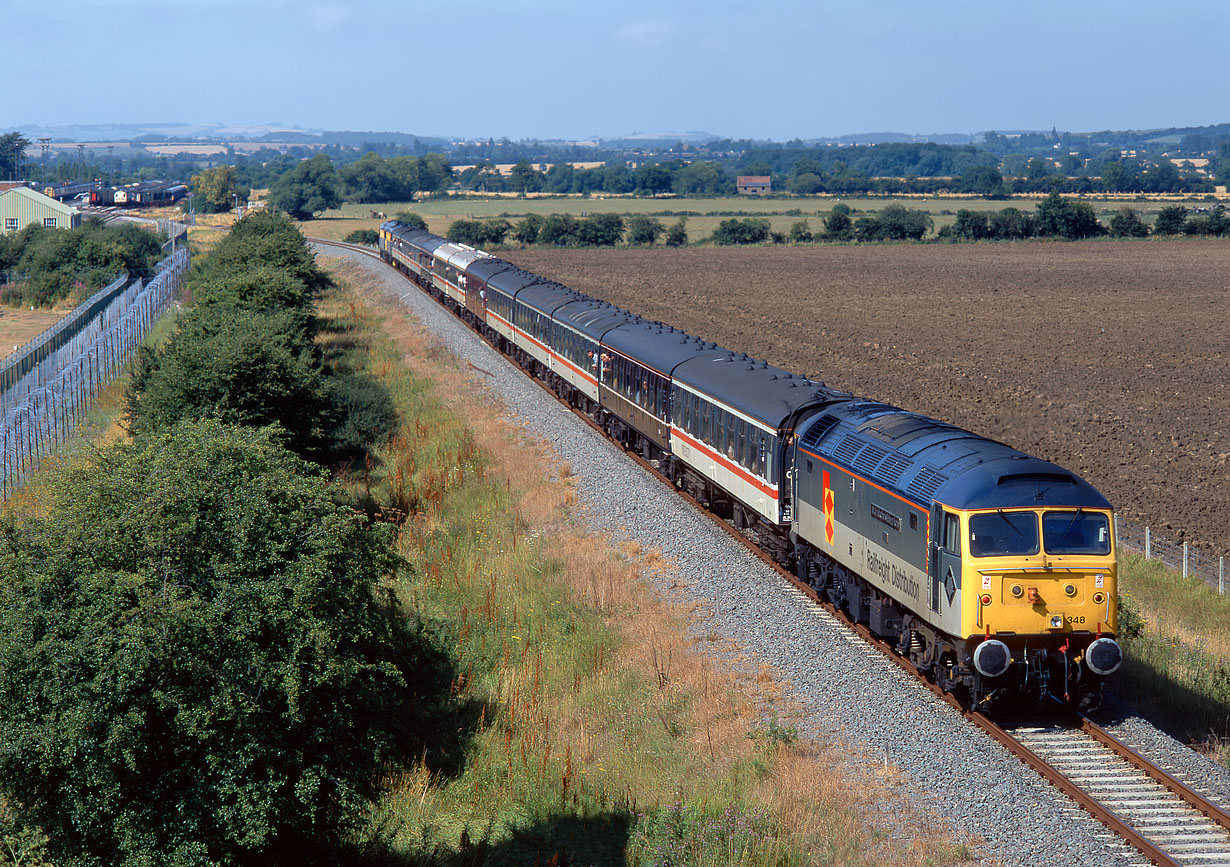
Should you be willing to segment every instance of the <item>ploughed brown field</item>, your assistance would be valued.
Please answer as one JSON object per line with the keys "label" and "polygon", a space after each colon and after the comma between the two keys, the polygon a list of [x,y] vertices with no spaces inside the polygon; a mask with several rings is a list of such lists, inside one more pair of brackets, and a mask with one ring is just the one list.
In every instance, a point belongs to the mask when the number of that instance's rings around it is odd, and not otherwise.
{"label": "ploughed brown field", "polygon": [[1038,242],[954,245],[830,246],[623,250],[516,250],[501,254],[518,265],[610,302],[838,387],[968,428],[1074,470],[1095,484],[1127,518],[1219,553],[1230,550],[1230,241],[1178,239],[1134,242]]}

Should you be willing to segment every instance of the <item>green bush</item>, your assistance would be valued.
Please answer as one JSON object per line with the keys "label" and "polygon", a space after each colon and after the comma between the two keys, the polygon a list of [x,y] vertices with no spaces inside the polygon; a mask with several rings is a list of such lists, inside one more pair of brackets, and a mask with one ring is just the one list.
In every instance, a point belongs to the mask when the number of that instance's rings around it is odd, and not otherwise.
{"label": "green bush", "polygon": [[5,288],[0,298],[5,303],[27,306],[49,306],[66,299],[78,302],[126,272],[133,278],[147,278],[152,275],[154,267],[163,257],[160,237],[155,233],[129,222],[116,226],[105,225],[97,220],[88,220],[72,230],[53,229],[32,225],[9,237],[0,236],[0,271],[10,271],[18,279]]}
{"label": "green bush", "polygon": [[373,229],[360,229],[351,232],[342,239],[346,243],[367,245],[375,247],[379,241],[379,233]]}
{"label": "green bush", "polygon": [[0,788],[22,824],[47,831],[52,857],[61,865],[335,862],[337,846],[370,798],[379,772],[415,746],[437,694],[418,685],[419,671],[436,673],[439,658],[417,634],[399,626],[381,581],[398,564],[388,526],[364,527],[314,469],[280,447],[268,431],[229,427],[212,420],[185,424],[133,445],[115,445],[53,481],[54,499],[44,517],[1,524],[0,665]]}
{"label": "green bush", "polygon": [[742,220],[732,218],[721,221],[713,233],[712,240],[719,245],[751,244],[767,242],[770,238],[771,224],[767,218],[746,218]]}
{"label": "green bush", "polygon": [[277,424],[284,431],[287,446],[305,458],[322,458],[328,449],[326,434],[333,424],[331,408],[315,347],[295,334],[302,324],[296,312],[256,313],[231,305],[220,304],[194,310],[183,316],[180,329],[154,358],[143,354],[126,409],[126,423],[132,434],[140,436],[178,424],[181,420],[215,418],[228,423],[260,427]]}
{"label": "green bush", "polygon": [[349,373],[330,377],[327,381],[330,402],[336,422],[330,433],[330,449],[340,457],[353,457],[363,455],[372,445],[386,442],[395,430],[398,422],[398,415],[388,388],[381,382],[365,374]]}

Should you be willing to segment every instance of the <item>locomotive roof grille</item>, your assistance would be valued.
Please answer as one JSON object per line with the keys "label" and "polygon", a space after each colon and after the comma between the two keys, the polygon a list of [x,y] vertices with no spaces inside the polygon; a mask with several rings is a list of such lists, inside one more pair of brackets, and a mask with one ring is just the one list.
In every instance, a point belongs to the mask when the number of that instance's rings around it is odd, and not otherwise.
{"label": "locomotive roof grille", "polygon": [[943,483],[947,481],[948,477],[924,466],[919,471],[907,489],[909,495],[922,502],[928,502],[933,498],[934,494]]}

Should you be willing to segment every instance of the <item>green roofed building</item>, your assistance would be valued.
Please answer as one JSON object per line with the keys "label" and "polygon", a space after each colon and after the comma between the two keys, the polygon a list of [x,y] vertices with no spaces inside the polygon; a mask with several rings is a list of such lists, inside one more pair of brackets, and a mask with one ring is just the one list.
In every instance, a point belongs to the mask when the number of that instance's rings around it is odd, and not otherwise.
{"label": "green roofed building", "polygon": [[31,224],[42,225],[51,228],[72,228],[81,224],[81,214],[76,209],[65,205],[40,193],[25,187],[15,187],[0,194],[0,231],[7,233],[20,230]]}

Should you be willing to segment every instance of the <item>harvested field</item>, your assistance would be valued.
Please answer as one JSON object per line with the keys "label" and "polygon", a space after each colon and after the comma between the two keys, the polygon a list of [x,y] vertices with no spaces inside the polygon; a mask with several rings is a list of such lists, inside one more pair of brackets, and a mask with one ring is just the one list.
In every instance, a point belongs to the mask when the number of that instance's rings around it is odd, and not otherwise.
{"label": "harvested field", "polygon": [[1216,240],[1180,239],[1133,242],[1044,242],[952,245],[831,246],[625,250],[511,250],[501,254],[517,264],[600,298],[846,389],[966,427],[1077,471],[1098,486],[1127,518],[1221,554],[1230,551],[1230,243]]}
{"label": "harvested field", "polygon": [[28,310],[20,308],[0,307],[0,358],[6,357],[18,348],[49,328],[62,318],[71,308],[51,310],[45,309]]}

